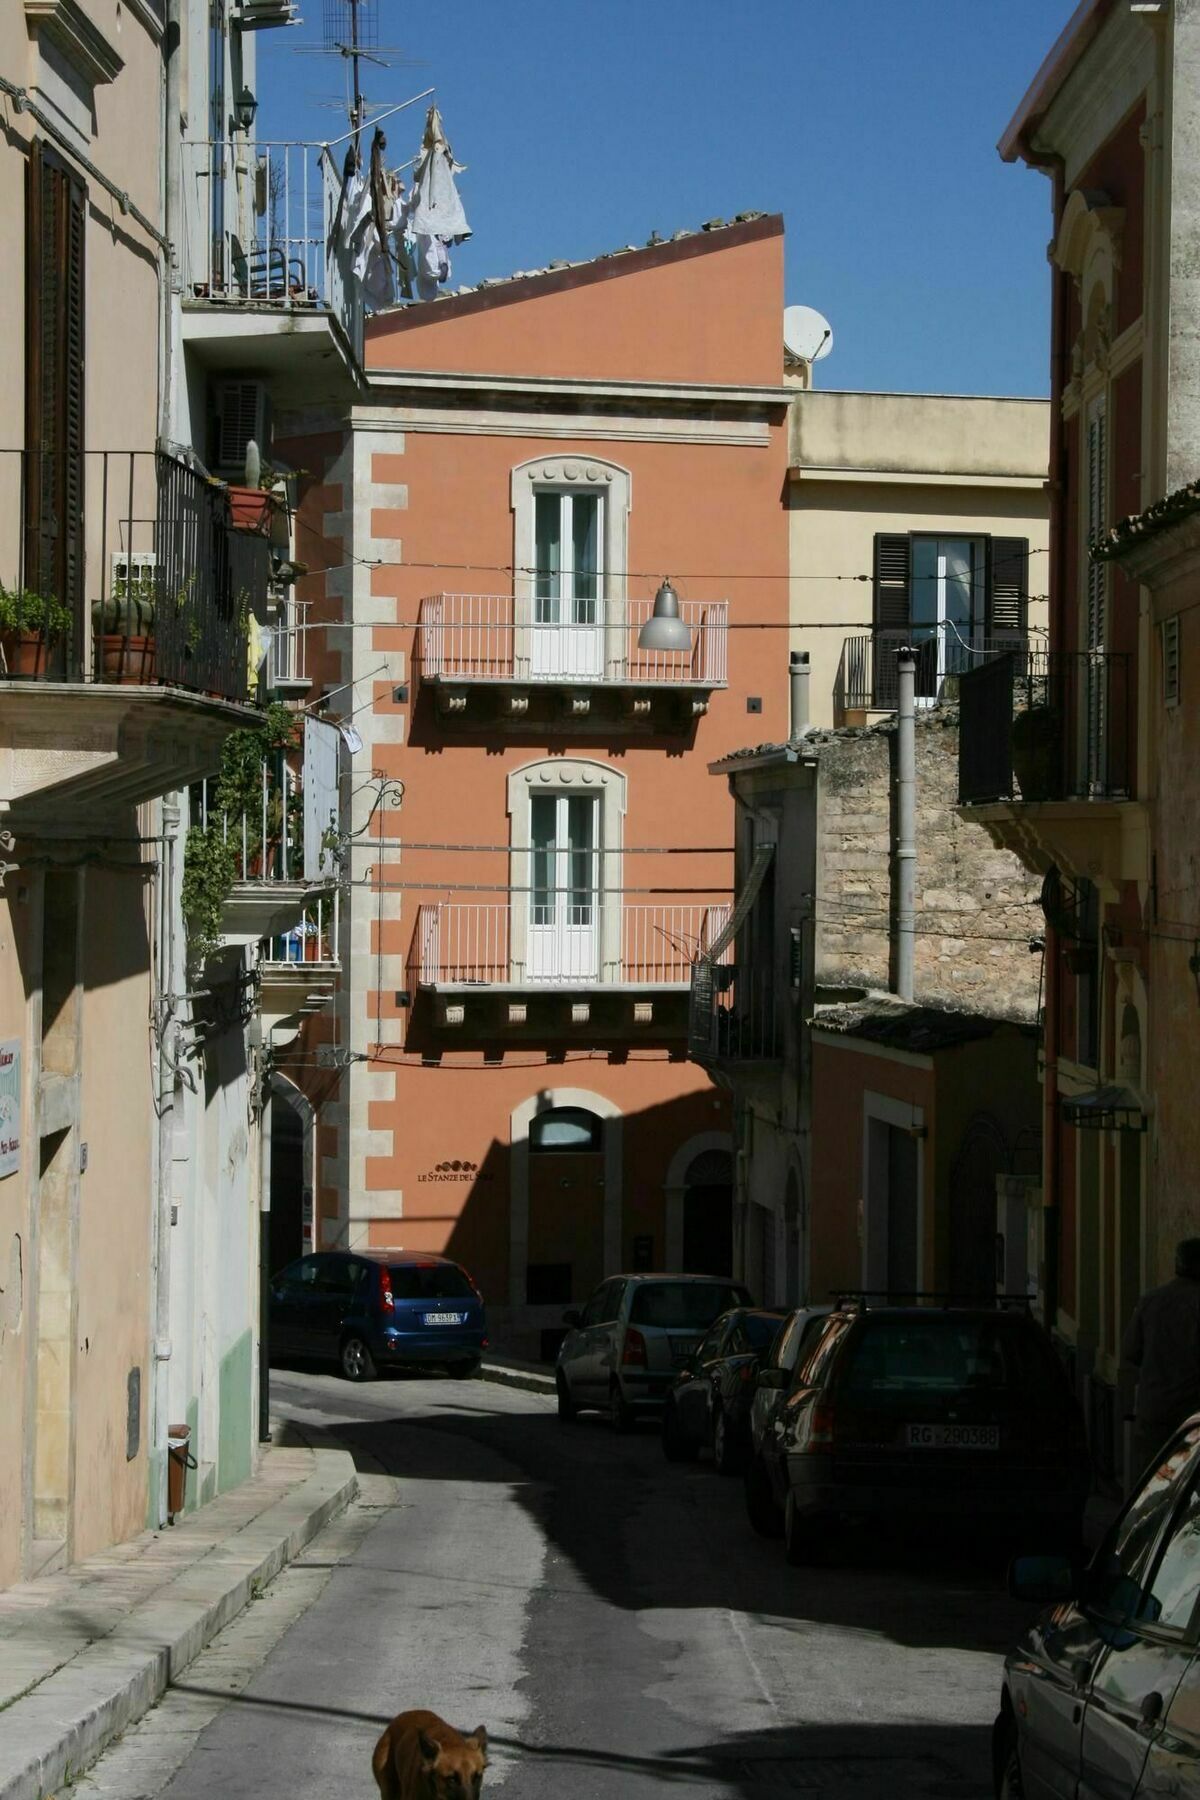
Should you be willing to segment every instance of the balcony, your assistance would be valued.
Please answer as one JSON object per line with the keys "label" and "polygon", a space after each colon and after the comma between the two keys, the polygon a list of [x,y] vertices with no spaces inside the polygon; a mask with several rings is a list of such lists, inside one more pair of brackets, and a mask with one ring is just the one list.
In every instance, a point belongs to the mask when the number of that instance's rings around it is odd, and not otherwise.
{"label": "balcony", "polygon": [[1135,669],[1131,658],[1121,652],[1017,652],[990,659],[960,678],[959,806],[966,816],[986,826],[997,845],[1014,850],[1031,869],[1044,872],[1054,863],[1071,875],[1116,881],[1140,877],[1146,854],[1144,809],[1135,799]]}
{"label": "balcony", "polygon": [[749,1077],[757,1070],[771,1073],[782,1058],[784,994],[772,970],[760,966],[698,962],[692,973],[688,1040],[689,1056],[715,1074],[736,1070]]}
{"label": "balcony", "polygon": [[181,145],[182,220],[180,249],[185,342],[203,362],[218,369],[243,368],[268,377],[277,370],[316,371],[334,349],[345,364],[362,365],[363,295],[342,237],[342,174],[327,146],[304,142],[256,142],[240,137],[230,140],[190,140]]}
{"label": "balcony", "polygon": [[274,615],[268,627],[265,675],[265,686],[269,692],[283,699],[302,699],[311,690],[311,677],[308,671],[307,649],[309,628],[308,617],[312,602],[302,602],[287,598],[276,602]]}
{"label": "balcony", "polygon": [[419,906],[410,954],[409,990],[414,999],[424,994],[433,999],[433,1021],[440,1027],[541,1028],[567,1035],[573,1027],[592,1026],[627,1036],[632,1027],[683,1036],[686,1026],[686,1002],[693,965],[723,928],[729,914],[728,901],[673,904],[580,903],[574,895],[555,906],[439,901]]}
{"label": "balcony", "polygon": [[513,595],[442,594],[420,602],[417,656],[420,684],[431,689],[440,714],[473,723],[503,720],[535,729],[557,718],[642,721],[648,729],[684,728],[706,711],[711,693],[728,684],[728,601],[680,603],[680,613],[692,636],[688,651],[657,651],[638,648],[638,635],[653,611],[653,601],[603,597],[572,602]]}
{"label": "balcony", "polygon": [[934,629],[915,625],[908,629],[882,631],[846,637],[843,644],[832,695],[835,726],[866,724],[871,714],[896,712],[898,704],[897,656],[901,647],[911,645],[917,652],[915,694],[918,705],[957,699],[959,676],[996,656],[1024,650],[1024,646],[1013,639],[987,639],[974,629],[945,623]]}
{"label": "balcony", "polygon": [[297,1033],[304,1018],[321,1012],[334,994],[339,972],[340,894],[336,887],[327,892],[313,894],[288,929],[264,941],[259,960],[259,1004],[264,1030],[277,1051]]}
{"label": "balcony", "polygon": [[0,810],[29,819],[41,809],[91,812],[96,806],[133,804],[186,785],[217,763],[225,736],[254,719],[248,705],[248,624],[251,613],[265,613],[271,549],[265,539],[232,528],[227,491],[181,461],[157,452],[74,452],[0,451]]}

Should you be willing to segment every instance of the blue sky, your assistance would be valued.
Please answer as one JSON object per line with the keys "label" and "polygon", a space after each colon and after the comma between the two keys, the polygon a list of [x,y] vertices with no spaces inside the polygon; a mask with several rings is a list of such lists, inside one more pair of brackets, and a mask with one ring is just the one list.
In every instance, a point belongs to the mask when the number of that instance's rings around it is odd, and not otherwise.
{"label": "blue sky", "polygon": [[[452,286],[595,253],[750,209],[784,212],[787,230],[787,301],[816,305],[834,325],[834,351],[817,369],[820,387],[1044,395],[1047,391],[1049,184],[1041,174],[999,162],[996,142],[1075,0],[606,0],[466,0],[421,7],[380,0],[379,41],[402,49],[401,66],[365,71],[367,97],[383,106],[435,85],[450,141],[468,170],[459,183],[475,237],[455,253]],[[305,0],[303,26],[259,35],[260,137],[330,139],[345,129],[344,117],[327,104],[345,91],[340,62],[301,51],[321,42],[323,0]],[[425,104],[386,123],[389,161],[402,162],[417,150]]]}

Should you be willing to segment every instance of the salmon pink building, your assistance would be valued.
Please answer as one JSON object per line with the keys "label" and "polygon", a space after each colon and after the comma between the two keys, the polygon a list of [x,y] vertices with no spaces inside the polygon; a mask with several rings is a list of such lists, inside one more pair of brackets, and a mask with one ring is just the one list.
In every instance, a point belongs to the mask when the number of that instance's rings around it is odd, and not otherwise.
{"label": "salmon pink building", "polygon": [[312,1243],[441,1250],[461,1258],[486,1292],[495,1339],[536,1351],[605,1274],[626,1267],[730,1269],[741,1256],[732,1196],[734,1151],[728,1101],[685,1056],[691,962],[718,942],[730,913],[733,807],[707,775],[707,764],[753,737],[777,741],[787,730],[787,401],[782,381],[783,220],[749,214],[732,223],[377,315],[367,328],[367,391],[345,419],[300,414],[282,423],[286,455],[306,471],[300,538],[330,713],[352,723],[348,837],[342,845],[342,992],[332,1021],[313,1022],[296,1079],[321,1094]]}

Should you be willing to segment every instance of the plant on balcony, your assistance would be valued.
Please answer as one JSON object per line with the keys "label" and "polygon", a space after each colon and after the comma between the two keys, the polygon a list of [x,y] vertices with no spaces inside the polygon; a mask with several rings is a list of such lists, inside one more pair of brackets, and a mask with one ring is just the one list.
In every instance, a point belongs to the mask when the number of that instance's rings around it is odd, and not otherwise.
{"label": "plant on balcony", "polygon": [[54,646],[70,636],[73,620],[71,608],[55,598],[23,588],[9,590],[0,583],[0,649],[5,674],[17,677],[34,677],[46,674],[49,655]]}
{"label": "plant on balcony", "polygon": [[1037,801],[1052,798],[1056,790],[1060,763],[1062,719],[1058,709],[1048,704],[1032,704],[1014,717],[1011,729],[1011,749],[1012,767],[1024,801]]}
{"label": "plant on balcony", "polygon": [[92,620],[95,637],[95,671],[98,680],[122,684],[144,684],[153,680],[155,673],[155,624],[157,597],[153,568],[136,566],[131,572],[114,577],[109,597],[92,605]]}
{"label": "plant on balcony", "polygon": [[[200,965],[221,943],[222,911],[238,877],[243,849],[251,879],[263,878],[277,866],[282,837],[283,801],[279,783],[269,790],[266,811],[266,836],[263,832],[262,768],[273,756],[279,763],[300,744],[300,726],[296,716],[280,703],[272,703],[258,726],[230,733],[223,746],[220,768],[208,802],[207,825],[192,825],[185,841],[182,901],[190,963]],[[288,837],[294,855],[302,843],[303,820],[302,797],[295,791],[288,798]],[[280,878],[290,878],[294,870],[280,869]]]}

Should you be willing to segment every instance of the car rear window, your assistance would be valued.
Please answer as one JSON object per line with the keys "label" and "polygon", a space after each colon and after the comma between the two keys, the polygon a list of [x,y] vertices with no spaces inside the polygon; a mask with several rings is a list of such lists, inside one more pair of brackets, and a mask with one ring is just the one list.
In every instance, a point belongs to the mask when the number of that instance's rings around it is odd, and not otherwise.
{"label": "car rear window", "polygon": [[705,1330],[721,1312],[745,1303],[746,1292],[728,1283],[680,1282],[662,1282],[638,1285],[633,1294],[629,1317],[630,1323],[654,1327]]}
{"label": "car rear window", "polygon": [[472,1298],[473,1290],[463,1271],[453,1264],[409,1264],[388,1267],[393,1294],[398,1299]]}
{"label": "car rear window", "polygon": [[1054,1398],[1059,1396],[1052,1356],[1042,1357],[1039,1346],[1017,1322],[938,1316],[864,1320],[848,1350],[838,1389],[849,1400],[869,1401],[895,1395],[1019,1394],[1029,1396],[1053,1382]]}

